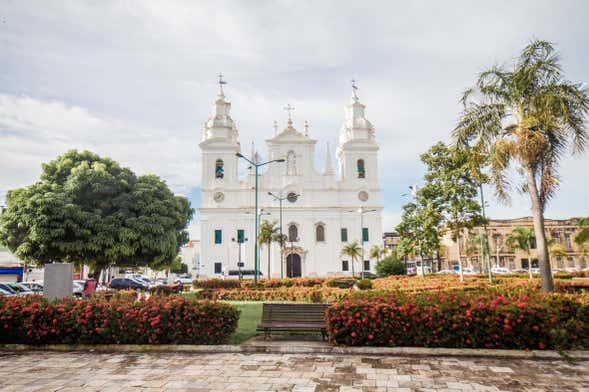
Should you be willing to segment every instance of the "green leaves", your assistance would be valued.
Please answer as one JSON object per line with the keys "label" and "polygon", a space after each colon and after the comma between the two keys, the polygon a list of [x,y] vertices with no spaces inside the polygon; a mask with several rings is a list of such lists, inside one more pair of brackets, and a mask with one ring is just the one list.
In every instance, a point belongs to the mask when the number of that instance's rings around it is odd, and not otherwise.
{"label": "green leaves", "polygon": [[186,198],[174,195],[163,181],[154,175],[137,177],[130,169],[120,167],[116,162],[87,151],[72,150],[44,165],[40,181],[28,187],[11,191],[7,194],[7,206],[0,218],[0,241],[20,258],[39,264],[56,261],[64,261],[91,265],[96,270],[100,270],[111,264],[130,266],[150,265],[156,267],[171,264],[178,254],[180,246],[189,241],[186,227],[194,212]]}

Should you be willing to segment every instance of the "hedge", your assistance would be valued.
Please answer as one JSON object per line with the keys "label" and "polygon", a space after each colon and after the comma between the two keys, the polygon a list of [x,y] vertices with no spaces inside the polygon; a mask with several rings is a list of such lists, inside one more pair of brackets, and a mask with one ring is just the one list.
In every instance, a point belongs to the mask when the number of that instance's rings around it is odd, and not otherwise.
{"label": "hedge", "polygon": [[[341,282],[348,283],[347,287],[351,287],[356,282],[356,278],[349,278],[345,277],[337,278],[323,278],[307,277],[305,278],[266,279],[258,280],[256,289],[271,289],[287,287],[341,287]],[[226,289],[233,288],[254,288],[254,279],[248,279],[239,280],[235,279],[220,279],[219,278],[204,280],[195,280],[193,283],[194,288],[211,289],[222,288]]]}
{"label": "hedge", "polygon": [[147,299],[135,299],[127,295],[116,295],[109,299],[99,296],[84,300],[69,298],[57,301],[48,301],[38,296],[0,298],[0,343],[43,344],[225,344],[236,329],[240,311],[226,303],[200,302],[177,295],[154,295]]}
{"label": "hedge", "polygon": [[340,303],[333,305],[327,310],[326,317],[330,338],[335,344],[355,346],[395,346],[516,349],[554,349],[589,348],[589,295],[575,296],[563,294],[547,294],[534,292],[509,298],[496,291],[478,292],[439,291],[425,293],[409,294],[398,292],[383,294],[356,294]]}
{"label": "hedge", "polygon": [[345,297],[350,294],[350,289],[301,287],[284,287],[272,289],[250,289],[246,288],[240,289],[205,289],[195,294],[202,299],[233,301],[283,301],[296,302],[319,303],[332,303]]}

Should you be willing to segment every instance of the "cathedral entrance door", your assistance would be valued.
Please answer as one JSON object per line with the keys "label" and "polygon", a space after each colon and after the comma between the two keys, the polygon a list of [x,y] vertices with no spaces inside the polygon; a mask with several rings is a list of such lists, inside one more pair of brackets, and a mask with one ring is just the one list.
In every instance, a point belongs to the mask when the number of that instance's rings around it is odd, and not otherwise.
{"label": "cathedral entrance door", "polygon": [[296,277],[301,277],[302,273],[301,266],[301,259],[300,255],[296,254],[289,254],[287,257],[286,263],[287,273],[287,277],[291,278]]}

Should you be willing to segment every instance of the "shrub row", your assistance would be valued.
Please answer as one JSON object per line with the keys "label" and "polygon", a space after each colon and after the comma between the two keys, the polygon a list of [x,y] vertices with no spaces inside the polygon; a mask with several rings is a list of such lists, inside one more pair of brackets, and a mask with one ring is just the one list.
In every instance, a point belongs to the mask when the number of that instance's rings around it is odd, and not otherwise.
{"label": "shrub row", "polygon": [[206,289],[202,290],[196,294],[198,298],[213,300],[238,301],[279,301],[317,303],[331,303],[342,299],[350,293],[349,289],[303,287],[289,288],[281,287],[283,288],[263,289],[250,289],[246,288],[240,289]]}
{"label": "shrub row", "polygon": [[562,294],[547,294],[531,291],[526,294],[513,294],[510,298],[490,289],[484,292],[443,291],[411,294],[395,292],[385,294],[367,293],[357,293],[328,309],[326,316],[330,337],[336,344],[356,346],[398,346],[517,349],[556,349],[589,348],[589,295],[573,296]]}
{"label": "shrub row", "polygon": [[[277,288],[288,287],[351,287],[356,281],[356,279],[343,277],[341,278],[317,278],[310,277],[306,278],[265,279],[258,280],[257,289]],[[241,280],[233,279],[209,279],[207,280],[195,280],[193,283],[194,288],[210,289],[221,288],[227,289],[232,288],[254,288],[254,279],[248,279]]]}
{"label": "shrub row", "polygon": [[107,300],[104,296],[93,297],[86,300],[76,299],[65,299],[58,301],[48,301],[39,296],[0,298],[0,343],[43,344],[218,344],[225,343],[236,329],[240,311],[228,304],[196,301],[175,295],[162,296],[156,295],[138,300],[128,295],[116,295]]}

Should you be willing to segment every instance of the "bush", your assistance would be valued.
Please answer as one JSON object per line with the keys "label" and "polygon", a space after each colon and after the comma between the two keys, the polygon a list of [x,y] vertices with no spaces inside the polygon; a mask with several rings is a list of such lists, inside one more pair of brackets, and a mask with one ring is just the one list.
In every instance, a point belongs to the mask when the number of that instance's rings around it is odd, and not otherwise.
{"label": "bush", "polygon": [[359,290],[367,290],[372,289],[373,285],[372,280],[368,279],[360,279],[356,284]]}
{"label": "bush", "polygon": [[195,280],[193,283],[193,287],[196,288],[210,289],[219,288],[241,288],[240,280],[226,279],[227,280],[221,279],[210,279],[208,280]]}
{"label": "bush", "polygon": [[401,275],[406,275],[405,263],[394,256],[391,256],[384,259],[377,264],[376,267],[377,274],[380,276]]}
{"label": "bush", "polygon": [[547,294],[529,291],[525,294],[514,294],[510,299],[496,291],[477,292],[440,291],[414,294],[395,292],[384,295],[375,293],[360,293],[329,308],[326,315],[330,337],[336,344],[358,346],[396,346],[522,349],[556,349],[589,348],[589,296],[573,296],[562,294]]}
{"label": "bush", "polygon": [[126,295],[115,295],[108,300],[102,296],[92,297],[86,300],[68,298],[58,301],[48,301],[39,296],[0,298],[0,343],[41,344],[225,344],[236,329],[240,311],[226,303],[200,302],[180,296],[168,296],[154,295],[147,299],[136,299]]}
{"label": "bush", "polygon": [[183,285],[181,284],[175,284],[173,285],[166,285],[154,286],[149,288],[150,293],[155,294],[161,294],[165,295],[178,294],[182,292],[183,290]]}
{"label": "bush", "polygon": [[336,278],[326,281],[325,285],[328,287],[339,288],[349,288],[353,287],[356,282],[357,281],[353,278]]}
{"label": "bush", "polygon": [[305,287],[282,287],[273,289],[251,289],[247,288],[239,289],[205,289],[197,293],[198,297],[204,299],[234,301],[279,301],[315,303],[332,303],[345,297],[351,293],[349,289]]}

